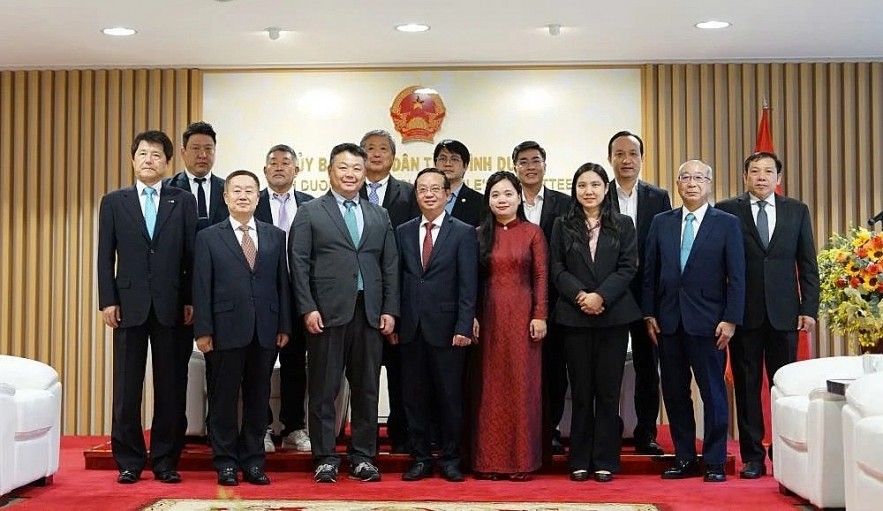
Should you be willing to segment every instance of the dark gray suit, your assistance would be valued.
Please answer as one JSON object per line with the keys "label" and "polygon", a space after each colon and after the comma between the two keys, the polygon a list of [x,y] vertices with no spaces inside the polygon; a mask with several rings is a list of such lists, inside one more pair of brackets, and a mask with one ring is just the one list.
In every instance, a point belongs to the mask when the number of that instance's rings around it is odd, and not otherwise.
{"label": "dark gray suit", "polygon": [[[378,387],[383,338],[379,331],[379,321],[382,314],[399,316],[398,257],[393,230],[387,212],[381,207],[359,199],[363,222],[359,245],[354,245],[335,196],[331,192],[299,207],[289,239],[289,261],[294,289],[296,315],[301,317],[315,310],[321,314],[325,330],[319,334],[308,334],[309,372],[309,426],[314,458],[317,464],[329,463],[337,466],[334,398],[338,395],[341,375],[345,371],[352,389],[352,444],[350,448],[351,463],[372,462],[376,452]],[[356,290],[360,271],[365,289],[361,292]]]}

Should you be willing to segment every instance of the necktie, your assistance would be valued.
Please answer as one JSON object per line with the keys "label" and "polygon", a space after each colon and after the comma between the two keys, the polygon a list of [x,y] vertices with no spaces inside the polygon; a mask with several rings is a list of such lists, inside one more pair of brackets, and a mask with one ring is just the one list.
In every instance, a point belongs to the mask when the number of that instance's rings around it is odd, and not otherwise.
{"label": "necktie", "polygon": [[456,195],[452,193],[447,202],[445,206],[445,210],[447,214],[451,214],[451,212],[453,208],[456,201]]}
{"label": "necktie", "polygon": [[[360,241],[360,234],[359,234],[357,221],[355,213],[355,202],[351,200],[345,200],[344,204],[346,211],[344,215],[344,220],[354,245],[358,249]],[[359,269],[357,284],[357,290],[363,290],[363,282],[361,272]]]}
{"label": "necktie", "polygon": [[206,218],[208,217],[206,196],[205,191],[204,183],[206,182],[206,178],[195,178],[194,180],[198,185],[197,194],[197,198],[198,218]]}
{"label": "necktie", "polygon": [[689,213],[686,215],[680,254],[680,265],[682,273],[691,251],[695,237],[694,232],[693,221],[695,217],[694,213]]}
{"label": "necktie", "polygon": [[146,196],[145,203],[144,216],[147,230],[151,239],[153,238],[157,215],[157,210],[154,198],[156,191],[154,188],[148,187],[141,192]]}
{"label": "necktie", "polygon": [[279,202],[279,212],[277,218],[277,226],[288,233],[292,222],[289,220],[286,206],[290,198],[290,193],[286,193],[281,195],[274,193],[272,197]]}
{"label": "necktie", "polygon": [[257,252],[254,242],[248,232],[251,228],[247,225],[243,224],[239,226],[239,230],[243,232],[241,245],[245,257],[250,269],[254,270]]}
{"label": "necktie", "polygon": [[433,245],[432,232],[434,225],[432,222],[428,222],[424,225],[426,230],[423,242],[422,251],[422,262],[423,270],[425,271],[428,265],[431,256]]}
{"label": "necktie", "polygon": [[377,193],[377,189],[382,185],[379,183],[368,183],[368,188],[369,186],[370,191],[368,195],[369,202],[373,204],[379,204],[379,197]]}
{"label": "necktie", "polygon": [[756,223],[759,236],[762,244],[765,249],[768,247],[769,239],[769,230],[768,217],[764,207],[769,203],[763,200],[757,201],[758,211]]}

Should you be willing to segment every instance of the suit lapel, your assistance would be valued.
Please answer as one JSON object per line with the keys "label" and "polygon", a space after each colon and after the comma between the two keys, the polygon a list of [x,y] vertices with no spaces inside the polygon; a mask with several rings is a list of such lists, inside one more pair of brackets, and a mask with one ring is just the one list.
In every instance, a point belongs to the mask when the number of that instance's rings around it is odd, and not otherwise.
{"label": "suit lapel", "polygon": [[[439,227],[440,231],[434,243],[427,266],[423,273],[426,273],[432,267],[433,263],[437,258],[438,252],[441,248],[445,246],[445,242],[449,235],[452,228],[452,221],[453,217],[450,215],[446,215],[444,220]],[[419,254],[419,244],[417,253]],[[418,229],[418,238],[419,236],[419,227]],[[422,267],[422,259],[420,263]]]}
{"label": "suit lapel", "polygon": [[643,182],[639,180],[636,184],[636,188],[634,193],[637,193],[637,203],[635,225],[636,230],[639,225],[643,225],[645,221],[648,222],[652,220],[652,218],[646,219],[642,216],[643,212],[647,210],[647,203],[649,199],[649,189],[645,186]]}
{"label": "suit lapel", "polygon": [[220,178],[216,178],[213,174],[211,178],[207,181],[210,185],[210,191],[209,218],[213,221],[220,205],[223,201],[223,184],[219,182],[221,181]]}
{"label": "suit lapel", "polygon": [[165,224],[171,216],[173,211],[177,207],[177,202],[175,196],[169,197],[170,193],[165,193],[160,196],[157,218],[154,230],[154,238],[155,240]]}
{"label": "suit lapel", "polygon": [[[681,272],[679,265],[680,258],[681,236],[681,226],[683,215],[683,207],[675,209],[675,214],[670,215],[670,220],[666,228],[670,232],[666,237],[669,249],[675,256],[674,260],[679,273]],[[689,261],[689,257],[685,267],[685,270]],[[694,247],[695,245],[695,237],[694,239]]]}
{"label": "suit lapel", "polygon": [[697,246],[705,243],[711,232],[715,229],[715,225],[717,220],[717,210],[714,209],[709,205],[702,221],[696,233],[692,247],[691,252],[685,265],[685,270],[693,259],[693,255]]}
{"label": "suit lapel", "polygon": [[255,223],[257,232],[258,242],[258,248],[255,261],[255,269],[259,268],[262,258],[262,254],[269,254],[273,249],[272,244],[272,240],[267,229],[257,221]]}
{"label": "suit lapel", "polygon": [[396,199],[399,192],[399,188],[398,184],[391,175],[387,183],[387,190],[384,196],[384,199],[382,203],[382,207],[388,209],[390,205],[394,203]]}
{"label": "suit lapel", "polygon": [[788,207],[779,195],[775,194],[773,196],[775,201],[776,215],[776,223],[772,233],[770,239],[767,249],[767,253],[771,250],[780,237],[780,233],[786,225],[782,220],[786,218],[791,218],[789,210],[787,211]]}
{"label": "suit lapel", "polygon": [[[221,228],[219,235],[224,242],[234,255],[241,263],[245,269],[251,271],[241,246],[232,227],[229,218],[220,224]],[[259,236],[259,243],[261,242],[261,238]],[[257,258],[255,264],[257,267]]]}
{"label": "suit lapel", "polygon": [[329,191],[326,195],[321,198],[322,202],[322,205],[333,224],[337,227],[341,234],[350,245],[351,247],[356,248],[353,242],[348,229],[345,224],[335,198]]}
{"label": "suit lapel", "polygon": [[737,198],[737,204],[738,202],[740,216],[748,231],[754,241],[761,250],[765,250],[759,236],[755,220],[751,209],[750,196],[746,193]]}
{"label": "suit lapel", "polygon": [[419,247],[420,242],[419,237],[419,221],[408,223],[406,227],[403,229],[401,241],[403,245],[401,250],[404,257],[411,260],[405,264],[412,264],[414,268],[422,268],[422,264]]}
{"label": "suit lapel", "polygon": [[377,217],[375,208],[365,206],[371,202],[365,201],[360,203],[359,206],[361,208],[363,219],[363,228],[359,240],[359,244],[358,248],[361,249],[369,238],[369,236],[373,235],[373,231],[378,227],[380,223]]}
{"label": "suit lapel", "polygon": [[133,223],[140,226],[140,231],[149,244],[151,239],[148,233],[144,216],[141,206],[137,188],[133,186],[127,190],[125,196],[124,194],[125,199],[123,203],[125,209],[132,218]]}

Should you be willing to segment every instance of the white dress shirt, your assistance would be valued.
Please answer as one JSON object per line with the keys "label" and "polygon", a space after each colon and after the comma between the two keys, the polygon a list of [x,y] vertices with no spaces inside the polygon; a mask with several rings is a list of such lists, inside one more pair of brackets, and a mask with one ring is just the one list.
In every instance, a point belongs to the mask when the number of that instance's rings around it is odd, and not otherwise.
{"label": "white dress shirt", "polygon": [[[251,217],[246,225],[249,226],[248,234],[254,243],[256,251],[258,248],[258,237],[254,217]],[[242,243],[242,236],[245,234],[239,228],[242,224],[230,216],[229,219],[240,246]]]}
{"label": "white dress shirt", "polygon": [[693,213],[695,217],[693,221],[694,233],[694,241],[698,234],[702,221],[708,209],[709,204],[705,203],[694,211],[689,211],[686,206],[682,207],[681,236],[681,242],[683,242],[683,236],[687,213]]}
{"label": "white dress shirt", "polygon": [[[769,194],[771,195],[764,200],[768,203],[765,207],[768,223],[768,233],[771,239],[774,232],[776,221],[775,194]],[[749,193],[752,215],[757,226],[757,216],[760,208],[757,203],[760,199]],[[771,240],[765,240],[767,243]]]}
{"label": "white dress shirt", "polygon": [[[206,180],[202,185],[204,190],[206,202],[206,211],[210,216],[211,208],[211,198],[212,174],[210,170],[204,177]],[[188,180],[190,191],[193,193],[194,197],[198,197],[198,190],[200,185],[195,180],[197,177],[185,169],[185,174]]]}
{"label": "white dress shirt", "polygon": [[[423,240],[425,239],[427,223],[430,221],[423,215],[420,222],[418,244],[421,261],[423,260]],[[441,214],[433,221],[433,227],[431,233],[433,244],[433,248],[437,240],[441,225],[444,220],[446,214],[443,209]]]}
{"label": "white dress shirt", "polygon": [[544,196],[545,186],[541,186],[539,191],[534,200],[534,205],[529,204],[525,195],[522,196],[524,213],[527,219],[532,223],[538,225],[540,224],[544,200]]}
{"label": "white dress shirt", "polygon": [[138,194],[142,214],[145,214],[145,207],[147,198],[143,191],[147,188],[153,188],[156,192],[153,199],[156,211],[154,212],[158,213],[160,194],[161,196],[162,181],[160,181],[151,187],[149,187],[141,181],[136,180],[136,190]]}
{"label": "white dress shirt", "polygon": [[616,193],[618,198],[618,202],[620,213],[629,217],[632,219],[633,225],[637,226],[637,204],[638,200],[637,193],[637,181],[634,185],[630,193],[621,187],[618,181],[614,180]]}

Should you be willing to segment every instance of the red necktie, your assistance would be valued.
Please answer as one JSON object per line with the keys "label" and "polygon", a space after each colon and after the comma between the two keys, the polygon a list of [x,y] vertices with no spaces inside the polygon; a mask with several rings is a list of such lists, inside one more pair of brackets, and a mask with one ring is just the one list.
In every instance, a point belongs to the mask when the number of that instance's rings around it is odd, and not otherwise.
{"label": "red necktie", "polygon": [[432,230],[434,225],[432,222],[427,222],[425,225],[426,231],[423,242],[422,258],[422,262],[423,270],[425,271],[428,265],[430,259],[433,246],[432,234]]}
{"label": "red necktie", "polygon": [[250,226],[243,224],[239,228],[243,233],[241,246],[242,247],[244,255],[251,270],[254,270],[257,250],[253,240],[248,233]]}

